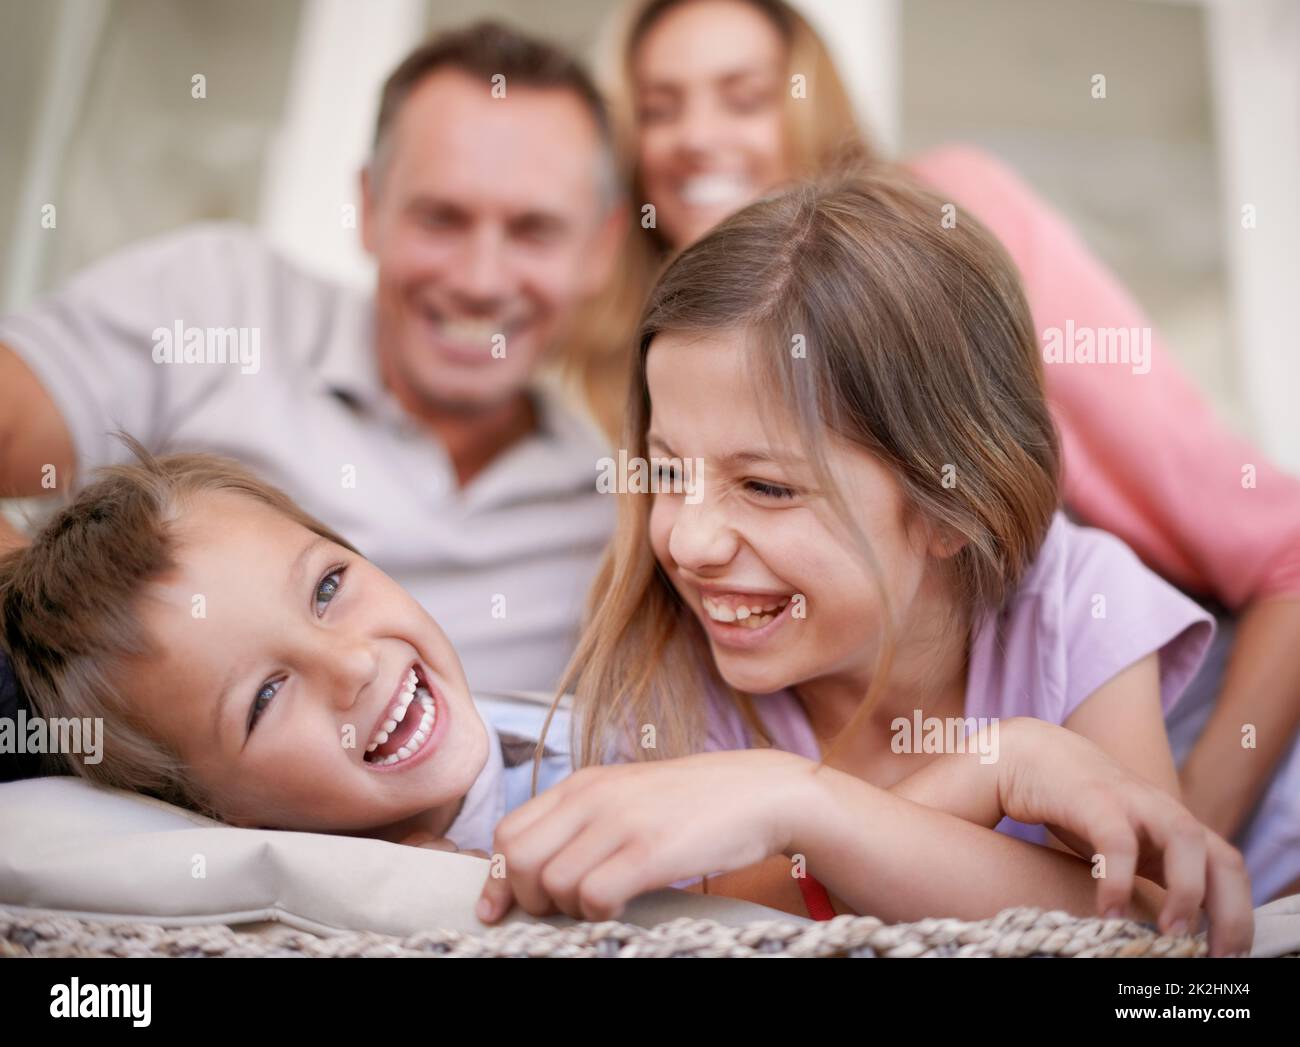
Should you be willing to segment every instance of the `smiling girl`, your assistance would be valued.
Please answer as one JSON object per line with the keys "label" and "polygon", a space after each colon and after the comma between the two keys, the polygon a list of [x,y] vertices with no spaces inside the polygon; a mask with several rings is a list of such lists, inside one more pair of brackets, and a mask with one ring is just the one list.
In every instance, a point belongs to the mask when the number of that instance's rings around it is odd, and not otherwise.
{"label": "smiling girl", "polygon": [[[1026,305],[1012,266],[994,240],[971,220],[944,229],[941,200],[885,170],[826,187],[802,188],[745,209],[683,253],[665,272],[645,307],[628,410],[627,447],[632,457],[702,460],[696,500],[670,493],[622,496],[619,531],[593,593],[591,622],[574,660],[579,762],[593,766],[616,756],[637,766],[590,767],[503,820],[495,838],[511,876],[484,892],[495,910],[512,895],[532,911],[611,912],[634,890],[717,870],[711,888],[789,905],[791,857],[800,853],[836,908],[903,919],[936,914],[988,915],[1014,903],[1087,909],[1076,862],[1009,836],[1056,837],[1126,883],[1135,868],[1169,888],[1149,896],[1167,931],[1184,931],[1200,899],[1241,902],[1240,856],[1182,811],[1176,828],[1133,832],[1128,800],[1103,795],[1144,782],[1143,803],[1174,803],[1179,788],[1161,717],[1194,672],[1213,631],[1205,612],[1150,572],[1114,537],[1075,527],[1058,514],[1058,447]],[[981,769],[967,756],[899,747],[896,722],[988,717],[1001,732],[998,767]],[[1153,836],[1169,842],[1164,867],[1142,852]],[[979,824],[955,828],[938,810]]]}
{"label": "smiling girl", "polygon": [[[908,170],[963,216],[973,215],[998,238],[1019,271],[1040,345],[1062,331],[1138,329],[1151,339],[1145,367],[1055,364],[1044,369],[1049,405],[1062,440],[1064,506],[1082,521],[1117,535],[1166,580],[1230,613],[1201,671],[1169,723],[1186,803],[1208,826],[1238,843],[1256,868],[1277,870],[1257,883],[1260,899],[1300,885],[1300,866],[1282,857],[1300,851],[1300,826],[1293,817],[1290,798],[1300,792],[1300,761],[1295,758],[1300,705],[1300,482],[1217,416],[1123,283],[1096,257],[1069,222],[1016,173],[982,148],[946,143],[902,159]],[[724,218],[791,183],[819,176],[851,157],[867,167],[882,161],[885,152],[859,124],[825,40],[787,0],[627,0],[609,29],[603,77],[630,174],[628,235],[619,268],[621,288],[602,303],[610,311],[590,323],[585,382],[596,412],[617,437],[635,325],[647,292],[664,264]],[[1069,87],[1040,101],[1070,111],[1077,94]],[[1014,45],[997,57],[1013,77],[1019,56]],[[1043,83],[1024,76],[1023,90],[1040,94]],[[1134,192],[1119,180],[1116,194]],[[1248,724],[1253,744],[1241,745]]]}

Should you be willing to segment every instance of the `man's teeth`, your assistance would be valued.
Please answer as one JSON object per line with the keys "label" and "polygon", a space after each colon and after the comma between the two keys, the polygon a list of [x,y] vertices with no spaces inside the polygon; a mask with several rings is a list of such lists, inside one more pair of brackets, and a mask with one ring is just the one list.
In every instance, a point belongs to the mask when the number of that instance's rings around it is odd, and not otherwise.
{"label": "man's teeth", "polygon": [[700,207],[737,206],[748,202],[754,196],[749,180],[726,175],[701,175],[684,180],[679,191],[680,199],[689,206]]}
{"label": "man's teeth", "polygon": [[395,753],[369,761],[378,766],[392,764],[407,758],[417,751],[428,738],[436,719],[436,705],[430,693],[420,684],[415,669],[410,669],[395,704],[388,717],[367,746],[366,753],[372,753],[380,746],[387,742],[391,734],[406,717],[410,703],[418,699],[421,718],[415,731],[402,747]]}
{"label": "man's teeth", "polygon": [[486,349],[491,347],[493,338],[504,333],[504,326],[501,322],[461,321],[442,320],[438,325],[443,336],[450,341],[467,345],[481,345]]}
{"label": "man's teeth", "polygon": [[775,619],[789,601],[785,597],[769,603],[748,603],[730,604],[705,596],[702,600],[705,611],[711,619],[720,622],[739,625],[746,628],[755,629],[761,628]]}

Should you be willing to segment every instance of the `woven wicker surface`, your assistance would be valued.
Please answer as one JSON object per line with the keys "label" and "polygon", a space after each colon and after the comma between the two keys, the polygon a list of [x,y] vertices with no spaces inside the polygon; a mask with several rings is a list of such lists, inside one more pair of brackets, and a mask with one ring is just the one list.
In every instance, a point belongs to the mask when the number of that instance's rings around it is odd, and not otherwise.
{"label": "woven wicker surface", "polygon": [[580,923],[565,927],[520,923],[492,929],[480,935],[433,930],[403,938],[359,931],[323,937],[282,926],[255,935],[222,925],[169,928],[151,924],[113,924],[66,917],[0,912],[0,956],[118,956],[487,957],[744,957],[767,956],[849,957],[1016,957],[1033,956],[1076,957],[1204,956],[1204,937],[1166,937],[1141,924],[1125,920],[1081,919],[1063,913],[1016,907],[987,920],[928,919],[914,923],[888,925],[875,918],[844,916],[812,925],[775,921],[730,927],[708,920],[680,919],[648,929],[616,922]]}

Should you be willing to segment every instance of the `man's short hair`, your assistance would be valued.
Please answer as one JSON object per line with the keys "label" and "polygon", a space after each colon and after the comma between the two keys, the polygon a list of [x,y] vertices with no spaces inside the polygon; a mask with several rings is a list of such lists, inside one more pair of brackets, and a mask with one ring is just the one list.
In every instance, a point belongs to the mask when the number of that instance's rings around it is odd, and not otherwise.
{"label": "man's short hair", "polygon": [[483,80],[486,89],[500,73],[508,86],[568,90],[578,97],[596,125],[601,151],[601,188],[610,202],[618,197],[617,174],[610,118],[600,92],[580,62],[561,47],[492,20],[481,20],[466,27],[441,33],[415,48],[391,73],[383,86],[374,135],[371,166],[380,177],[387,157],[391,128],[401,107],[412,91],[428,76],[447,67]]}

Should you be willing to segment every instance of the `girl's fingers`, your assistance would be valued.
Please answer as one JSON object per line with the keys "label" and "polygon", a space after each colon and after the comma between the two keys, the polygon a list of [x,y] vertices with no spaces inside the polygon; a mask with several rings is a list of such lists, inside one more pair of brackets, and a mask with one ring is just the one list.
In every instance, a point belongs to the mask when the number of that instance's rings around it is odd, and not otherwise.
{"label": "girl's fingers", "polygon": [[475,910],[476,917],[484,923],[496,923],[509,912],[514,903],[514,896],[509,878],[505,877],[497,878],[493,876],[491,868]]}
{"label": "girl's fingers", "polygon": [[578,892],[576,918],[599,922],[618,918],[629,900],[671,881],[674,877],[655,866],[646,846],[638,839],[634,839],[607,857],[583,877]]}
{"label": "girl's fingers", "polygon": [[581,795],[574,793],[566,802],[533,819],[525,828],[498,826],[495,847],[504,859],[504,870],[516,902],[531,915],[545,915],[553,911],[552,899],[542,882],[543,871],[556,855],[569,845],[589,823],[595,820]]}
{"label": "girl's fingers", "polygon": [[541,889],[560,912],[581,920],[581,886],[589,873],[624,845],[624,835],[616,827],[593,822],[580,831],[576,837],[546,863],[540,874]]}
{"label": "girl's fingers", "polygon": [[1212,956],[1248,954],[1253,941],[1254,919],[1249,875],[1240,851],[1215,836],[1210,842],[1205,907],[1210,922],[1209,935],[1209,951]]}
{"label": "girl's fingers", "polygon": [[1163,853],[1165,900],[1157,924],[1164,933],[1182,935],[1194,931],[1194,921],[1205,895],[1207,854],[1206,845],[1206,830],[1189,815],[1180,815],[1172,821],[1159,816],[1145,822],[1145,830],[1152,841]]}
{"label": "girl's fingers", "polygon": [[572,783],[583,776],[579,771],[536,796],[531,798],[500,820],[495,831],[495,838],[505,837],[509,838],[522,834],[541,819],[550,814],[560,803],[562,797],[570,795],[573,791]]}
{"label": "girl's fingers", "polygon": [[1094,875],[1098,875],[1098,911],[1105,916],[1121,915],[1127,911],[1135,886],[1139,846],[1135,831],[1129,820],[1106,803],[1091,815],[1088,835],[1096,849],[1093,862],[1099,854],[1103,863],[1099,874],[1094,863]]}

